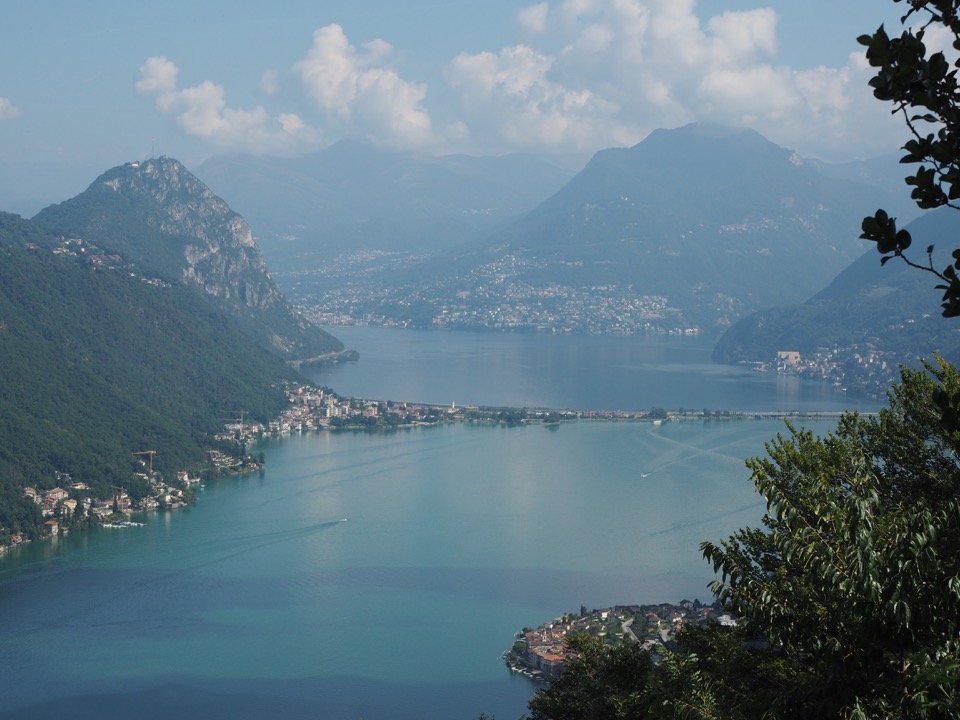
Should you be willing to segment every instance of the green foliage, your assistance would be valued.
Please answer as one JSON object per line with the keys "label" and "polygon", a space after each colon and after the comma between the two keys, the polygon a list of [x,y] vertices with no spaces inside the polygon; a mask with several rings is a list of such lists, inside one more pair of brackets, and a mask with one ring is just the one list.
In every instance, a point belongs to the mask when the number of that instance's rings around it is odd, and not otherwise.
{"label": "green foliage", "polygon": [[651,679],[651,701],[647,717],[667,719],[704,718],[723,718],[729,720],[764,717],[776,704],[781,686],[796,675],[796,671],[788,666],[781,654],[764,646],[749,643],[743,629],[724,627],[713,624],[686,626],[676,637],[675,648],[665,654]]}
{"label": "green foliage", "polygon": [[712,586],[719,599],[748,622],[748,628],[770,642],[797,673],[780,689],[775,706],[784,716],[844,717],[860,710],[868,716],[925,718],[950,717],[951,700],[960,690],[960,529],[960,472],[956,457],[960,435],[943,427],[933,397],[938,392],[958,392],[960,373],[943,362],[925,373],[905,370],[902,383],[891,392],[890,406],[874,419],[845,415],[834,432],[823,439],[794,428],[768,445],[768,457],[748,460],[758,490],[768,502],[763,530],[743,529],[721,544],[703,543],[704,554],[721,576]]}
{"label": "green foliage", "polygon": [[712,585],[715,596],[742,620],[735,629],[714,624],[685,627],[655,665],[638,643],[605,644],[598,638],[576,635],[569,644],[581,653],[549,687],[538,691],[530,702],[531,720],[563,720],[576,718],[739,719],[907,718],[921,720],[957,717],[956,698],[960,693],[960,552],[960,430],[944,426],[935,397],[960,393],[960,372],[940,360],[921,371],[903,369],[902,382],[891,390],[889,407],[873,417],[846,414],[826,438],[792,427],[767,445],[767,455],[746,461],[758,490],[768,502],[762,528],[743,528],[721,544],[703,543],[702,550],[720,576]]}
{"label": "green foliage", "polygon": [[40,522],[34,505],[21,500],[24,485],[50,488],[57,484],[57,471],[89,484],[93,495],[108,498],[121,483],[133,496],[146,491],[130,478],[139,464],[132,451],[155,450],[154,468],[171,478],[180,469],[196,470],[204,465],[213,434],[221,430],[225,416],[242,407],[252,419],[274,418],[286,404],[280,382],[300,377],[280,359],[253,345],[195,292],[179,285],[160,287],[144,283],[138,275],[96,267],[82,256],[55,255],[58,237],[40,225],[0,213],[0,527],[32,534]]}
{"label": "green foliage", "polygon": [[[905,180],[913,188],[911,196],[919,208],[929,209],[947,206],[960,209],[960,87],[957,80],[960,58],[948,62],[943,52],[931,52],[924,41],[929,30],[952,37],[954,48],[960,47],[960,0],[907,0],[909,8],[901,21],[918,21],[915,26],[904,30],[899,37],[890,37],[882,26],[871,35],[862,35],[858,41],[865,46],[868,61],[877,71],[870,84],[877,99],[894,104],[894,111],[902,115],[912,137],[903,146],[905,153],[900,162],[919,166]],[[904,254],[912,242],[910,232],[897,228],[896,219],[880,210],[863,220],[861,237],[876,242],[882,264],[897,256],[912,266],[931,273],[941,281],[936,287],[943,291],[942,305],[944,317],[960,316],[960,249],[953,251],[953,263],[940,271],[935,269],[932,258],[933,246],[926,248],[926,264],[915,263]]]}
{"label": "green foliage", "polygon": [[579,658],[567,663],[561,676],[552,682],[549,687],[538,690],[529,703],[530,720],[600,720],[643,717],[649,701],[647,679],[653,667],[649,654],[636,643],[605,644],[601,639],[588,635],[572,635],[568,640],[568,646],[580,653]]}

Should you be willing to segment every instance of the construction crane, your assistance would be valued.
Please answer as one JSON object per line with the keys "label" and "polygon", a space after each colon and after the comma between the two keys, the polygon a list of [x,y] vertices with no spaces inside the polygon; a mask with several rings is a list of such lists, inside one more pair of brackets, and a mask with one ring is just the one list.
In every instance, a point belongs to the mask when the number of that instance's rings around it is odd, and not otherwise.
{"label": "construction crane", "polygon": [[225,421],[229,421],[235,424],[239,424],[239,429],[241,436],[243,433],[245,410],[238,410],[236,411],[224,411],[232,414],[227,417],[220,418]]}
{"label": "construction crane", "polygon": [[149,455],[149,472],[152,478],[153,472],[152,467],[153,457],[157,452],[154,450],[149,450],[145,451],[136,451],[131,454],[136,455]]}

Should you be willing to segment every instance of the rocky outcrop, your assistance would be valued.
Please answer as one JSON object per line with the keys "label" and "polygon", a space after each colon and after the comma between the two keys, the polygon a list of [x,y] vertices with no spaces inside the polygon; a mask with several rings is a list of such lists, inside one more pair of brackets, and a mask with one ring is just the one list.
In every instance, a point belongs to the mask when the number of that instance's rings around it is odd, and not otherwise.
{"label": "rocky outcrop", "polygon": [[262,256],[246,221],[180,163],[173,158],[163,157],[118,166],[101,175],[85,192],[72,199],[44,210],[34,219],[77,235],[121,254],[129,261],[198,290],[257,341],[293,361],[344,350],[341,342],[304,320],[291,308],[267,272]]}
{"label": "rocky outcrop", "polygon": [[172,158],[163,157],[140,163],[132,163],[113,170],[101,179],[101,186],[111,192],[141,198],[151,207],[144,217],[145,222],[167,237],[181,239],[183,257],[182,279],[204,290],[207,295],[228,301],[232,300],[250,308],[265,309],[284,300],[267,273],[263,259],[246,222],[180,163]]}

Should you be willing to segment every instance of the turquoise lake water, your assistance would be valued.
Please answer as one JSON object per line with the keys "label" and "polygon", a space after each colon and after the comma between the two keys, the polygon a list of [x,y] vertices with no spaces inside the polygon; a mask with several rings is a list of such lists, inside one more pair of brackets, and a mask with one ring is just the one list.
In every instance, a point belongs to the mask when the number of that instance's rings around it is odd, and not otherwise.
{"label": "turquoise lake water", "polygon": [[[596,422],[515,428],[463,425],[381,432],[310,433],[261,443],[267,462],[264,474],[208,482],[194,508],[146,516],[144,528],[98,529],[20,548],[0,559],[0,661],[4,670],[0,718],[68,717],[331,718],[471,720],[483,712],[503,720],[520,717],[535,686],[510,674],[498,658],[516,630],[586,606],[709,598],[706,585],[712,577],[697,545],[758,521],[763,509],[742,462],[784,427],[779,421],[712,421],[665,423]],[[447,360],[434,365],[420,357],[420,368],[461,395],[483,387],[484,375],[463,378],[461,366]],[[710,398],[717,374],[690,372],[685,383]],[[358,366],[336,368],[325,380],[337,390],[337,373],[344,368],[357,379],[360,365],[380,366],[366,354]],[[370,397],[380,388],[358,386],[342,392]],[[416,375],[394,356],[395,377]],[[743,395],[753,402],[753,377]],[[506,338],[503,354],[517,351]]]}

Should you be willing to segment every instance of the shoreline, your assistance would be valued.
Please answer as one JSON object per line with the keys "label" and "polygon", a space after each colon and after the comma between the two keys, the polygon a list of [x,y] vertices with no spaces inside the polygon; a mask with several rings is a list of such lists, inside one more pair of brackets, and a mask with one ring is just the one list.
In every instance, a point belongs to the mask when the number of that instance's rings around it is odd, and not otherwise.
{"label": "shoreline", "polygon": [[[667,422],[759,421],[766,420],[838,420],[850,411],[819,410],[809,411],[753,411],[667,410],[660,408],[633,411],[611,410],[580,410],[493,406],[457,406],[344,397],[329,389],[308,385],[292,384],[287,387],[288,407],[277,418],[266,423],[254,422],[226,425],[215,439],[236,443],[237,452],[228,455],[220,451],[209,450],[210,469],[219,477],[239,475],[263,471],[263,454],[257,459],[247,453],[248,444],[270,437],[282,437],[306,431],[348,431],[387,432],[393,430],[422,428],[455,423],[489,424],[509,427],[535,425],[555,428],[563,424],[579,422],[647,422],[654,426]],[[145,513],[158,509],[171,510],[190,505],[197,501],[191,489],[200,479],[182,478],[168,486],[161,478],[153,477],[153,481],[167,493],[165,503],[135,508],[122,504],[125,496],[119,488],[117,497],[121,497],[121,515],[128,518],[132,512]],[[113,517],[83,520],[77,525],[71,513],[57,516],[63,524],[37,537],[23,540],[52,538],[73,530],[82,531],[94,526],[110,526]],[[12,543],[0,545],[0,555],[21,544],[12,533]],[[877,412],[859,412],[863,417],[875,416]],[[89,505],[94,501],[85,497],[84,502]]]}

